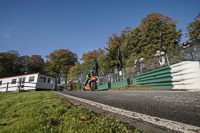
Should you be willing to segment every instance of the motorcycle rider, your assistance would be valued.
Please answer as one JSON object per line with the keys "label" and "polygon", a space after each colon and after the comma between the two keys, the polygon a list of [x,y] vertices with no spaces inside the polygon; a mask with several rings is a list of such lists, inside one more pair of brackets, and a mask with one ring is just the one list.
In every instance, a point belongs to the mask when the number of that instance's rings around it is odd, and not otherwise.
{"label": "motorcycle rider", "polygon": [[90,81],[91,76],[94,76],[94,70],[90,70],[90,72],[86,75],[85,86],[87,86],[89,79]]}

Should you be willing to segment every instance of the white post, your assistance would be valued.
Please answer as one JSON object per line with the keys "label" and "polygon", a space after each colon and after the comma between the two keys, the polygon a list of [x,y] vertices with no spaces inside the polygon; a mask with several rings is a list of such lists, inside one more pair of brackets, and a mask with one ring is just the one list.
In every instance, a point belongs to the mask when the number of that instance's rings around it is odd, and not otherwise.
{"label": "white post", "polygon": [[166,52],[166,57],[168,65],[169,66],[170,66],[167,54]]}

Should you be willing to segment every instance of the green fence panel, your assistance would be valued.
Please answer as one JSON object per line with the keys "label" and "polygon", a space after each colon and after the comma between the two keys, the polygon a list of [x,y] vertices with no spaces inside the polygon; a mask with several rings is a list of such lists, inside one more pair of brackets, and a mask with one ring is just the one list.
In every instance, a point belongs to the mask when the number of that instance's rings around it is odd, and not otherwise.
{"label": "green fence panel", "polygon": [[110,88],[111,88],[110,85],[110,83],[106,83],[102,85],[99,85],[97,90],[106,90]]}
{"label": "green fence panel", "polygon": [[130,85],[130,79],[123,79],[123,80],[116,82],[112,82],[111,84],[111,88],[119,87],[123,86]]}
{"label": "green fence panel", "polygon": [[137,81],[136,78],[131,78],[130,81],[130,85],[137,85]]}

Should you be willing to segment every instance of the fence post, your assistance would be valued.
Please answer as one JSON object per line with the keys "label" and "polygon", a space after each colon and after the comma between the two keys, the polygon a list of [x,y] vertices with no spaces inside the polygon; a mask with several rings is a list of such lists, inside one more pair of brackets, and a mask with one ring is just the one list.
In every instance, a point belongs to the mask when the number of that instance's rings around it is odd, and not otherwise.
{"label": "fence post", "polygon": [[7,84],[6,93],[8,91],[9,83],[8,81]]}
{"label": "fence post", "polygon": [[168,65],[169,66],[170,66],[167,54],[166,52],[166,57]]}
{"label": "fence post", "polygon": [[20,81],[19,88],[18,87],[18,92],[20,92],[21,86],[22,81]]}

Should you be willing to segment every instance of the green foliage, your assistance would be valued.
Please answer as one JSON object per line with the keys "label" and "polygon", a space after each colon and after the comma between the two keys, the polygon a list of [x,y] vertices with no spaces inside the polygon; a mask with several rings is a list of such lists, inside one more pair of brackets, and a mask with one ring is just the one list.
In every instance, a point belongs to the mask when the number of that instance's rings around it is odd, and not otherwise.
{"label": "green foliage", "polygon": [[39,55],[32,55],[31,57],[30,55],[28,62],[29,60],[29,65],[28,63],[29,67],[29,73],[37,73],[35,72],[43,73],[44,71],[44,63],[45,65],[43,58]]}
{"label": "green foliage", "polygon": [[51,53],[47,56],[48,61],[46,63],[46,69],[48,74],[58,77],[62,76],[63,78],[67,77],[67,75],[69,71],[70,67],[74,66],[76,64],[77,60],[77,55],[69,50],[67,49],[59,49],[61,50],[56,50]]}
{"label": "green foliage", "polygon": [[133,63],[135,59],[139,59],[139,58],[143,57],[147,59],[154,57],[156,50],[159,49],[168,53],[175,51],[179,46],[179,43],[181,35],[181,30],[176,31],[176,27],[177,21],[167,16],[163,16],[162,14],[154,13],[147,15],[147,17],[143,18],[140,23],[138,27],[132,30],[129,36],[127,36],[127,39],[129,43],[127,44],[128,54],[128,59],[126,60],[126,64],[129,65]]}
{"label": "green foliage", "polygon": [[110,69],[109,64],[107,60],[106,52],[103,49],[99,48],[97,52],[97,50],[90,51],[87,53],[86,54],[84,53],[81,59],[83,60],[83,63],[81,65],[81,69],[84,76],[84,77],[88,74],[90,70],[94,70],[95,68],[95,59],[97,60],[99,67],[98,72],[101,76],[101,74],[109,72]]}
{"label": "green foliage", "polygon": [[78,63],[76,65],[71,67],[69,71],[68,76],[73,83],[75,80],[78,80],[80,75],[82,71],[81,65],[82,64]]}
{"label": "green foliage", "polygon": [[23,57],[20,57],[19,53],[16,51],[10,51],[8,52],[4,52],[0,53],[0,77],[5,77],[10,76],[23,74],[24,71],[23,66]]}
{"label": "green foliage", "polygon": [[65,100],[58,97],[50,92],[45,91],[41,92],[32,92],[10,93],[0,93],[0,132],[3,133],[12,132],[19,133],[23,132],[42,133],[46,132],[51,133],[59,132],[63,133],[67,132],[71,133],[78,132],[86,132],[84,133],[97,132],[138,132],[130,127],[122,123],[120,123],[114,120],[109,119],[106,117],[100,117],[88,110],[83,108],[74,106]]}
{"label": "green foliage", "polygon": [[[126,50],[127,52],[127,46],[126,48],[127,42],[128,44],[126,37],[127,39],[127,36],[130,32],[130,27],[126,27],[121,33],[120,36],[117,36],[117,34],[112,34],[111,38],[110,36],[107,43],[107,48],[105,48],[107,52],[106,56],[107,56],[106,58],[109,64],[109,66],[110,70],[114,70],[116,66],[119,66],[118,55],[119,57],[118,53],[118,49],[121,47],[123,47],[122,53],[123,57],[122,57],[123,59],[122,60],[127,57]],[[123,44],[125,44],[124,48],[123,45]]]}
{"label": "green foliage", "polygon": [[20,56],[18,52],[16,51],[10,51],[8,52],[4,52],[0,53],[0,77],[5,77],[19,75],[30,73],[34,73],[38,72],[43,73],[44,71],[44,61],[40,55],[35,55],[29,56],[31,57],[24,55],[26,56]]}
{"label": "green foliage", "polygon": [[188,32],[186,35],[189,36],[189,40],[192,41],[198,41],[196,40],[200,39],[200,14],[199,12],[198,16],[195,17],[195,21],[188,24],[187,28]]}

